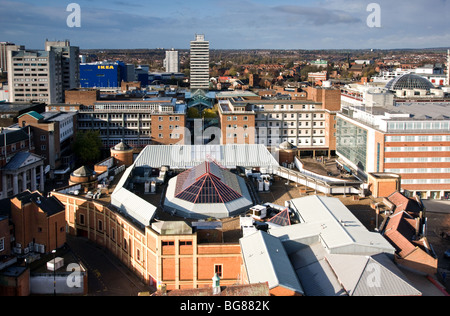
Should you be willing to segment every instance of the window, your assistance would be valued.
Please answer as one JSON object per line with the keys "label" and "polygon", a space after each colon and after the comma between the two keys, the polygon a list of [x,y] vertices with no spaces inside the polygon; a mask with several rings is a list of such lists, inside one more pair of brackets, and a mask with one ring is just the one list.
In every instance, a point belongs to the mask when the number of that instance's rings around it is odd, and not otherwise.
{"label": "window", "polygon": [[98,229],[99,231],[103,231],[103,223],[100,219],[98,222]]}
{"label": "window", "polygon": [[223,265],[219,264],[221,265],[214,265],[214,270],[215,274],[217,274],[219,278],[222,278],[223,269]]}
{"label": "window", "polygon": [[127,240],[125,237],[123,240],[123,249],[126,250],[127,250]]}
{"label": "window", "polygon": [[136,249],[136,258],[139,262],[140,260],[140,249]]}
{"label": "window", "polygon": [[85,225],[85,218],[84,214],[80,214],[79,221],[81,225]]}
{"label": "window", "polygon": [[0,238],[0,252],[4,251],[5,248],[4,243],[5,238]]}

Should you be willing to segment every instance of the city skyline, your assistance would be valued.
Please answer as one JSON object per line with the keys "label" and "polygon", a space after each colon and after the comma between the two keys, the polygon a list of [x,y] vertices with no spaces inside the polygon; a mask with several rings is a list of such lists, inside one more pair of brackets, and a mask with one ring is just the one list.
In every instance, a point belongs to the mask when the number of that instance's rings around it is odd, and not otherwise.
{"label": "city skyline", "polygon": [[450,26],[448,1],[438,0],[427,1],[419,0],[405,2],[399,1],[394,3],[384,0],[375,2],[379,7],[379,27],[370,27],[367,21],[373,12],[368,10],[371,1],[353,0],[348,1],[338,0],[302,1],[284,0],[275,2],[265,0],[241,1],[231,0],[226,2],[199,0],[191,2],[174,1],[170,4],[151,1],[129,3],[119,0],[109,2],[102,0],[90,1],[80,0],[76,2],[81,8],[81,27],[69,27],[66,22],[71,12],[66,10],[71,1],[44,0],[38,3],[27,0],[16,1],[0,0],[0,5],[4,14],[0,23],[0,40],[25,45],[31,49],[40,48],[44,39],[55,40],[71,39],[72,44],[84,49],[114,49],[163,48],[188,49],[193,33],[206,34],[211,44],[211,49],[369,49],[427,48],[446,47],[450,44],[450,35],[446,31]]}

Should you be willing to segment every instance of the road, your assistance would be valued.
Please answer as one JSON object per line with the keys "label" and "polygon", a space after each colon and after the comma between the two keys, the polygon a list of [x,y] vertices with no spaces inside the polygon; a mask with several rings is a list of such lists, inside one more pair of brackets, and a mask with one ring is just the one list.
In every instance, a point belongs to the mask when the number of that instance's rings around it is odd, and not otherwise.
{"label": "road", "polygon": [[75,254],[79,257],[88,270],[88,296],[137,296],[139,292],[153,291],[150,287],[145,285],[140,279],[116,258],[106,250],[90,241],[85,238],[71,236],[67,236],[67,243]]}
{"label": "road", "polygon": [[436,213],[449,214],[450,216],[450,201],[448,200],[422,200],[426,208],[428,213]]}

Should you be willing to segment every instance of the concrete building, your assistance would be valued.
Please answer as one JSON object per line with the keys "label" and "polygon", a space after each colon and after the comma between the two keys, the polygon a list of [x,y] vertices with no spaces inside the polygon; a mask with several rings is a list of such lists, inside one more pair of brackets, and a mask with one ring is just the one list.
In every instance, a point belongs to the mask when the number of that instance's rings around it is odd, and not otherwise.
{"label": "concrete building", "polygon": [[178,52],[173,49],[169,51],[166,51],[166,56],[164,60],[164,66],[167,73],[178,73],[180,67],[179,56]]}
{"label": "concrete building", "polygon": [[105,148],[111,148],[123,140],[132,147],[137,148],[142,148],[148,145],[155,144],[175,144],[184,141],[184,131],[186,119],[186,106],[176,101],[176,99],[169,97],[161,97],[142,100],[134,100],[96,101],[94,106],[86,106],[80,107],[78,114],[78,130],[100,130],[100,135]]}
{"label": "concrete building", "polygon": [[2,73],[7,72],[8,66],[8,50],[21,50],[25,49],[24,46],[20,45],[15,45],[14,43],[6,42],[0,42],[0,73]]}
{"label": "concrete building", "polygon": [[195,40],[190,42],[190,86],[191,90],[202,89],[209,90],[209,81],[210,77],[209,72],[209,41],[205,41],[205,35],[200,34],[196,34]]}
{"label": "concrete building", "polygon": [[343,111],[337,115],[337,140],[336,151],[343,162],[359,176],[367,180],[367,173],[394,173],[401,175],[401,187],[410,195],[419,195],[423,198],[439,199],[450,194],[450,157],[450,121],[448,115],[449,105],[445,102],[401,102],[394,106],[375,106],[371,107],[343,106]]}
{"label": "concrete building", "polygon": [[63,101],[63,71],[61,51],[55,50],[44,51],[10,50],[8,52],[9,63],[8,67],[8,78],[10,93],[10,102],[43,102],[47,104],[54,103],[59,103]]}
{"label": "concrete building", "polygon": [[[309,296],[420,296],[422,293],[412,286],[393,261],[395,250],[381,234],[368,231],[338,199],[320,196],[309,196],[290,201],[290,208],[302,221],[298,224],[270,228],[268,233],[260,231],[240,239],[245,270],[249,283],[269,282],[270,292],[283,290],[282,295],[288,292]],[[369,279],[374,268],[379,272],[376,279]]]}
{"label": "concrete building", "polygon": [[79,47],[70,45],[70,41],[50,41],[46,40],[45,45],[45,50],[49,51],[53,50],[58,52],[61,56],[62,66],[62,79],[63,91],[78,88],[80,85],[80,61],[79,57],[80,53]]}

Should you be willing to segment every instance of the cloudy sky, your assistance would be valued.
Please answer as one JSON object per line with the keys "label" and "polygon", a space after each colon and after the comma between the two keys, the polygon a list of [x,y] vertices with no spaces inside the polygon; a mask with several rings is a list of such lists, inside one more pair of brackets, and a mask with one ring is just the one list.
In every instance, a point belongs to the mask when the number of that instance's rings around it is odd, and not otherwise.
{"label": "cloudy sky", "polygon": [[[30,49],[43,49],[45,39],[54,40],[69,39],[72,44],[83,49],[98,48],[166,48],[186,49],[196,33],[205,34],[213,49],[365,49],[450,47],[450,0],[270,0],[194,0],[150,1],[102,0],[0,0],[0,40],[24,45]],[[81,27],[68,28],[67,19],[71,12],[65,11],[70,3],[78,3],[81,9]],[[367,20],[371,12],[367,12],[369,3],[379,3],[381,27],[368,27]]]}

